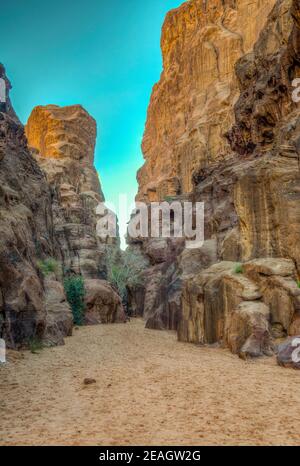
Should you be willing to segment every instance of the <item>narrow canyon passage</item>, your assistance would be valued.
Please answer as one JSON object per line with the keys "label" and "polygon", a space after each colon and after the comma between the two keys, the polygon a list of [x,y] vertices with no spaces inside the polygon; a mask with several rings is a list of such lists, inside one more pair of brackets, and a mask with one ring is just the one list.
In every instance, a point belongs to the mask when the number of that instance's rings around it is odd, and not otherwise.
{"label": "narrow canyon passage", "polygon": [[[75,330],[73,338],[67,338],[65,346],[42,350],[39,354],[10,352],[8,365],[0,367],[0,444],[71,445],[147,445],[264,444],[297,444],[299,439],[300,417],[299,374],[295,372],[278,367],[274,358],[267,358],[249,362],[242,361],[226,350],[202,347],[177,342],[175,333],[146,330],[141,320],[133,320],[127,324],[87,327]],[[90,385],[82,384],[86,376],[95,379],[97,383]]]}

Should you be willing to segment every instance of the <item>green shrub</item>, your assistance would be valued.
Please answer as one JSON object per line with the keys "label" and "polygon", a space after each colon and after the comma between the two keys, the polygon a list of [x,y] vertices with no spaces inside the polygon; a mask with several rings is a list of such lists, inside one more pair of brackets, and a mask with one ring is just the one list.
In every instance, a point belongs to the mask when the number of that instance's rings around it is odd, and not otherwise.
{"label": "green shrub", "polygon": [[45,277],[51,273],[52,273],[56,274],[59,270],[59,264],[56,260],[52,258],[48,258],[48,259],[38,261],[38,266]]}
{"label": "green shrub", "polygon": [[174,201],[174,197],[170,196],[165,196],[164,198],[164,202],[166,202],[170,204],[171,203]]}
{"label": "green shrub", "polygon": [[28,345],[31,352],[31,353],[36,354],[37,354],[42,350],[44,346],[42,341],[37,337],[33,337],[28,341]]}
{"label": "green shrub", "polygon": [[144,281],[143,272],[148,264],[145,258],[140,254],[129,249],[124,252],[117,249],[111,249],[107,251],[106,269],[107,267],[107,279],[117,290],[122,299],[126,299],[127,287],[136,287],[142,285]]}
{"label": "green shrub", "polygon": [[72,310],[74,324],[80,326],[83,322],[84,311],[85,307],[84,300],[85,294],[84,281],[82,276],[75,275],[68,277],[64,280],[64,287],[67,299],[69,303]]}
{"label": "green shrub", "polygon": [[235,268],[234,272],[237,274],[242,274],[243,272],[243,268],[242,264],[237,264],[237,266]]}
{"label": "green shrub", "polygon": [[300,280],[298,280],[297,283],[298,288],[300,288]]}

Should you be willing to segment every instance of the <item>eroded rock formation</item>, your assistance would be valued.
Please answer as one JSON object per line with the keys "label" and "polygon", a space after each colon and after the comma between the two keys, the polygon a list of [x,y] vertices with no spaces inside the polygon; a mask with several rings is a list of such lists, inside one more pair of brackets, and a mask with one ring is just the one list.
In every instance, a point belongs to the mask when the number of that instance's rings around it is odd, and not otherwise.
{"label": "eroded rock formation", "polygon": [[236,264],[232,262],[220,262],[199,273],[194,277],[185,281],[182,298],[182,316],[178,329],[179,340],[197,343],[211,343],[222,342],[231,349],[233,353],[255,356],[263,354],[270,354],[273,348],[272,339],[282,338],[288,335],[297,335],[299,331],[300,290],[297,285],[295,267],[292,260],[276,258],[264,258],[244,263],[240,273],[236,273]]}
{"label": "eroded rock formation", "polygon": [[[63,344],[64,337],[72,334],[73,318],[62,284],[64,276],[82,275],[85,281],[86,297],[86,308],[85,323],[125,322],[125,316],[120,297],[105,280],[105,254],[110,245],[117,246],[118,240],[100,240],[96,234],[97,217],[95,209],[104,199],[97,174],[93,165],[96,134],[96,123],[80,105],[63,108],[51,105],[34,109],[28,122],[25,137],[24,129],[13,110],[9,97],[10,83],[1,64],[0,75],[6,82],[6,102],[1,105],[0,120],[0,328],[0,337],[5,339],[8,347],[17,348],[30,345],[37,340],[47,345]],[[43,269],[48,260],[58,266],[56,270],[49,268],[46,274]],[[26,136],[30,147],[29,151]]]}
{"label": "eroded rock formation", "polygon": [[[7,101],[0,113],[0,256],[0,336],[6,340],[8,347],[17,348],[21,345],[28,344],[35,338],[44,339],[44,343],[61,343],[64,336],[72,334],[72,317],[70,308],[65,299],[64,293],[59,284],[54,277],[51,286],[47,286],[38,266],[38,261],[50,256],[55,257],[58,253],[59,248],[55,238],[53,224],[51,202],[51,193],[44,174],[28,150],[23,127],[17,118],[12,108],[9,98],[10,83],[5,76],[4,68],[0,66],[0,76],[5,78],[7,85]],[[53,315],[53,309],[57,312],[58,307],[63,312]]]}
{"label": "eroded rock formation", "polygon": [[86,292],[86,315],[84,321],[89,324],[122,322],[125,318],[124,311],[120,299],[117,294],[105,280],[106,274],[106,256],[111,246],[118,246],[117,238],[102,239],[98,237],[96,228],[98,217],[95,212],[98,204],[104,202],[104,198],[97,173],[94,166],[94,153],[97,129],[95,120],[79,105],[64,107],[49,105],[45,107],[37,107],[32,111],[26,126],[26,135],[28,139],[28,144],[36,160],[45,173],[52,192],[52,207],[54,223],[54,234],[60,247],[61,261],[65,275],[80,274],[84,277]]}
{"label": "eroded rock formation", "polygon": [[95,210],[98,204],[104,200],[97,173],[93,165],[96,136],[96,121],[79,105],[61,108],[53,105],[44,107],[37,107],[32,111],[26,126],[26,134],[29,146],[40,167],[44,170],[52,190],[53,197],[52,202],[54,218],[54,231],[62,253],[62,260],[64,267],[87,278],[99,278],[104,270],[103,258],[105,251],[105,245],[100,242],[96,235],[96,227],[97,219]]}
{"label": "eroded rock formation", "polygon": [[[139,188],[138,200],[185,200],[205,202],[205,244],[200,250],[189,250],[177,239],[169,239],[162,248],[162,240],[144,239],[134,241],[151,260],[152,267],[146,272],[150,277],[145,288],[144,314],[148,326],[155,328],[176,328],[180,340],[201,343],[221,343],[242,356],[270,354],[277,338],[299,334],[299,290],[298,286],[300,253],[299,163],[300,117],[299,105],[292,100],[293,80],[300,76],[300,6],[298,1],[284,0],[265,2],[220,1],[206,2],[193,0],[168,13],[163,30],[162,45],[164,68],[160,82],[154,88],[149,108],[143,146],[146,163],[138,174]],[[242,262],[243,274],[235,273],[236,264]],[[164,256],[157,253],[161,248]]]}
{"label": "eroded rock formation", "polygon": [[238,59],[251,51],[266,21],[268,15],[276,0],[246,2],[242,0],[214,0],[210,1],[192,0],[168,13],[163,27],[161,43],[163,58],[163,72],[160,80],[154,87],[149,108],[142,148],[146,162],[138,174],[139,188],[138,198],[151,201],[192,191],[192,172],[231,155],[230,147],[223,136],[230,128],[234,121],[233,107],[239,96],[238,80],[235,74],[235,65]]}

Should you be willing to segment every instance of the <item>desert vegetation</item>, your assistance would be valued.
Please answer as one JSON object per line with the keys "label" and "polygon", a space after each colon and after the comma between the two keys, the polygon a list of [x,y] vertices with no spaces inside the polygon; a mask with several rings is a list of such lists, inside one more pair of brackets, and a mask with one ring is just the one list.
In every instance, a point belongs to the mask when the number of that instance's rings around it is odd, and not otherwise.
{"label": "desert vegetation", "polygon": [[73,316],[74,324],[79,326],[83,324],[83,319],[85,306],[84,301],[85,293],[84,280],[82,276],[76,275],[72,275],[64,279],[64,287],[67,299],[69,303],[72,310]]}
{"label": "desert vegetation", "polygon": [[126,300],[128,287],[134,288],[143,284],[144,282],[144,278],[143,273],[147,266],[148,265],[146,260],[141,253],[133,251],[129,248],[124,252],[114,247],[107,255],[106,265],[107,269],[107,279],[118,292],[123,301]]}

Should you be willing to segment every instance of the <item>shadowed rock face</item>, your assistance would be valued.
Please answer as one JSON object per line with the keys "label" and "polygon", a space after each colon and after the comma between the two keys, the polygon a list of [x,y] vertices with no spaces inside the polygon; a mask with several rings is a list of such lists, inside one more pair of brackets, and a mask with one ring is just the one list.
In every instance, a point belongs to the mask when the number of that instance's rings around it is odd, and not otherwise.
{"label": "shadowed rock face", "polygon": [[[192,1],[169,13],[164,27],[162,45],[164,56],[164,71],[160,82],[155,86],[150,104],[143,146],[146,162],[139,175],[139,197],[152,201],[170,194],[176,200],[205,201],[205,242],[202,249],[195,251],[165,247],[166,260],[153,263],[149,273],[159,266],[162,279],[157,284],[151,279],[145,286],[145,296],[150,293],[152,305],[145,301],[144,311],[148,326],[155,328],[174,328],[174,318],[170,318],[170,312],[175,309],[177,331],[180,340],[201,343],[221,343],[242,356],[268,354],[274,347],[274,339],[290,335],[299,335],[299,294],[297,283],[300,267],[300,218],[299,197],[300,175],[299,167],[300,113],[299,106],[292,99],[292,80],[300,75],[299,51],[300,45],[300,6],[298,1],[280,0],[276,2],[251,2],[251,8],[258,13],[234,23],[246,6],[246,2],[207,2],[207,9],[203,10],[205,2]],[[211,79],[214,61],[209,58],[208,36],[214,45],[218,34],[223,40],[214,48],[227,72]],[[156,249],[155,240],[140,240],[140,246],[146,255],[153,258]],[[245,264],[242,276],[234,273],[237,261]],[[170,172],[181,189],[169,189]],[[230,88],[227,99],[221,100],[215,96],[225,95],[215,91]],[[239,40],[227,31],[235,31],[234,24],[240,29]],[[289,275],[281,265],[286,260],[290,263]],[[206,100],[196,100],[205,89]],[[238,51],[234,44],[246,44]],[[273,272],[267,272],[270,259]],[[186,128],[197,129],[188,133]],[[275,273],[277,263],[280,271]]]}
{"label": "shadowed rock face", "polygon": [[86,305],[85,317],[84,321],[86,325],[103,324],[127,322],[121,299],[119,295],[114,291],[109,283],[104,280],[86,280],[85,285],[86,295],[85,299]]}
{"label": "shadowed rock face", "polygon": [[287,259],[273,258],[259,259],[247,262],[243,266],[242,273],[236,273],[236,264],[232,262],[220,262],[201,272],[184,282],[182,298],[182,318],[178,327],[178,336],[180,340],[196,343],[205,343],[212,344],[220,342],[229,347],[233,353],[237,353],[243,356],[259,356],[263,354],[271,354],[273,348],[273,339],[280,338],[290,335],[297,335],[299,328],[300,291],[296,282],[296,272],[293,261]]}
{"label": "shadowed rock face", "polygon": [[268,15],[275,3],[275,0],[245,2],[244,0],[215,0],[204,2],[200,0],[191,0],[168,14],[163,27],[161,43],[164,66],[160,81],[155,85],[152,93],[142,147],[145,159],[145,164],[138,173],[139,189],[138,198],[151,201],[164,199],[165,196],[186,193],[192,191],[192,174],[195,170],[220,160],[231,155],[230,147],[223,135],[230,128],[234,121],[233,107],[239,96],[239,87],[235,72],[235,65],[238,59],[251,51],[266,21]]}
{"label": "shadowed rock face", "polygon": [[283,343],[279,346],[278,350],[277,361],[279,365],[287,368],[300,369],[300,353],[299,349],[300,341],[300,336],[294,337],[289,338]]}
{"label": "shadowed rock face", "polygon": [[0,76],[5,78],[7,85],[7,95],[8,99],[5,106],[0,113],[0,268],[0,334],[6,341],[9,347],[17,348],[35,338],[44,339],[50,327],[55,327],[55,331],[51,338],[51,342],[60,343],[64,336],[70,334],[72,327],[72,320],[70,308],[65,301],[63,290],[59,290],[52,298],[52,304],[63,308],[63,322],[58,315],[54,323],[49,309],[46,304],[46,296],[45,283],[37,265],[38,260],[49,256],[54,257],[58,254],[58,245],[55,240],[53,227],[51,203],[51,193],[44,174],[28,150],[23,128],[12,109],[9,97],[10,84],[4,74],[4,68],[0,66]]}
{"label": "shadowed rock face", "polygon": [[0,78],[4,80],[6,84],[6,102],[1,102],[0,105],[0,111],[10,116],[15,122],[20,124],[20,122],[13,108],[10,100],[9,93],[12,87],[10,82],[6,75],[5,69],[3,65],[0,63]]}
{"label": "shadowed rock face", "polygon": [[240,96],[235,107],[235,116],[236,122],[227,135],[232,149],[242,155],[254,153],[258,155],[272,148],[278,132],[278,125],[292,112],[295,107],[291,97],[293,89],[291,85],[293,79],[299,77],[300,53],[299,3],[286,0],[277,2],[261,35],[252,52],[242,57],[236,64],[236,70],[240,91]]}
{"label": "shadowed rock face", "polygon": [[26,126],[26,133],[29,146],[38,163],[45,172],[49,183],[52,189],[52,201],[55,235],[58,240],[62,254],[62,261],[65,268],[76,273],[80,273],[85,277],[91,279],[103,278],[105,271],[104,260],[105,244],[100,243],[96,235],[96,224],[97,220],[95,210],[98,204],[104,200],[97,173],[94,167],[94,151],[96,136],[96,122],[81,106],[77,105],[63,108],[52,105],[44,107],[36,107],[32,112]]}

